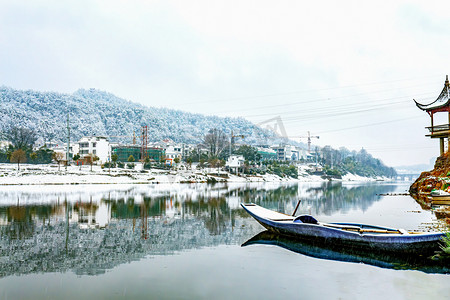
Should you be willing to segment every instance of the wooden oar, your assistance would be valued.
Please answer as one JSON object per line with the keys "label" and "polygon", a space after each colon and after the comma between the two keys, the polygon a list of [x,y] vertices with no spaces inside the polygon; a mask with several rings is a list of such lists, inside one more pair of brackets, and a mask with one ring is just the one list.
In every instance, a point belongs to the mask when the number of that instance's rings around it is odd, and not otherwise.
{"label": "wooden oar", "polygon": [[367,229],[363,229],[357,226],[342,225],[334,224],[328,224],[322,223],[323,226],[335,228],[350,231],[355,231],[361,233],[388,233],[397,234],[401,233],[400,231],[396,230],[387,230]]}
{"label": "wooden oar", "polygon": [[363,229],[357,226],[345,225],[332,224],[324,223],[320,223],[320,225],[349,231],[354,231],[362,233],[377,233],[398,234],[424,234],[424,232],[409,231],[403,230],[387,230],[367,229]]}
{"label": "wooden oar", "polygon": [[301,201],[301,199],[299,199],[299,200],[292,215],[293,216],[295,216],[295,214],[298,208]]}
{"label": "wooden oar", "polygon": [[401,232],[397,230],[393,231],[394,230],[383,230],[367,229],[360,229],[359,232],[362,233],[368,232],[371,233],[379,233],[396,234],[401,234]]}

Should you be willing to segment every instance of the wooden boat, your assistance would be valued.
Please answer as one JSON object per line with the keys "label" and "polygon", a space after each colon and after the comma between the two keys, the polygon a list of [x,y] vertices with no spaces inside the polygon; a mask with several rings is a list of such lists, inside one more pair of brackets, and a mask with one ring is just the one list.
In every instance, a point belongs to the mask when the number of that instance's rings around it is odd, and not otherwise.
{"label": "wooden boat", "polygon": [[432,201],[432,205],[450,205],[450,193],[444,191],[438,190],[433,190],[430,194]]}
{"label": "wooden boat", "polygon": [[331,242],[356,246],[361,246],[383,251],[398,252],[396,251],[409,252],[414,252],[419,251],[423,253],[439,250],[439,242],[445,233],[435,233],[409,232],[403,229],[397,229],[386,227],[354,223],[323,223],[308,215],[301,215],[296,217],[269,210],[255,204],[247,204],[241,203],[242,207],[263,226],[267,229],[278,233],[301,238],[320,240],[324,242]]}
{"label": "wooden boat", "polygon": [[450,205],[450,197],[448,197],[448,199],[445,197],[437,197],[433,196],[432,199],[432,205]]}

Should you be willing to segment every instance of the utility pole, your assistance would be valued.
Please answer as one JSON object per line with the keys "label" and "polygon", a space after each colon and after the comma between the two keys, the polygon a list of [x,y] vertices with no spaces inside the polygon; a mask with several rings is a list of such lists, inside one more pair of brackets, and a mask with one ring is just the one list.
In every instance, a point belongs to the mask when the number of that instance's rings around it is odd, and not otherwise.
{"label": "utility pole", "polygon": [[233,131],[231,130],[230,144],[229,151],[230,157],[232,154],[233,140],[235,137],[239,137],[243,139],[244,139],[245,136],[243,135],[233,135]]}
{"label": "utility pole", "polygon": [[147,148],[148,150],[148,126],[146,125],[144,126],[142,126],[142,134],[141,139],[142,137],[141,155],[141,159],[144,163],[146,156],[147,158],[148,153]]}
{"label": "utility pole", "polygon": [[316,146],[315,151],[315,155],[316,153],[315,157],[316,169],[317,171],[318,163],[318,149]]}
{"label": "utility pole", "polygon": [[335,153],[331,152],[331,169],[333,169],[333,158],[334,154]]}
{"label": "utility pole", "polygon": [[186,161],[185,152],[185,145],[186,144],[182,143],[182,159],[183,157],[182,161]]}
{"label": "utility pole", "polygon": [[229,149],[229,155],[231,158],[232,153],[232,149],[233,137],[233,131],[231,130],[230,144]]}
{"label": "utility pole", "polygon": [[70,140],[70,134],[69,117],[69,112],[67,115],[67,144],[66,161],[66,166],[65,168],[67,172],[67,165],[68,167],[70,157],[69,156]]}

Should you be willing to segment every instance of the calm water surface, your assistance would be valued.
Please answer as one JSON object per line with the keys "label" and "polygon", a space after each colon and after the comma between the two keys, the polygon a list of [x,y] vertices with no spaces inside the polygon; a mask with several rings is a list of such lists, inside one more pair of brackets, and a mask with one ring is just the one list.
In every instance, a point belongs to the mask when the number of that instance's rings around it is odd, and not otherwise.
{"label": "calm water surface", "polygon": [[392,299],[444,299],[450,297],[449,265],[411,261],[406,257],[389,257],[297,242],[268,233],[239,207],[239,202],[254,202],[267,208],[291,214],[299,198],[303,200],[297,212],[311,214],[321,221],[349,221],[399,227],[409,230],[429,230],[439,225],[432,211],[424,211],[410,196],[379,196],[388,193],[404,193],[408,188],[408,184],[378,183],[367,184],[317,183],[283,184],[261,184],[208,185],[204,184],[182,185],[9,186],[0,187],[0,299],[233,299],[279,299],[289,297],[293,299],[374,299],[385,295]]}

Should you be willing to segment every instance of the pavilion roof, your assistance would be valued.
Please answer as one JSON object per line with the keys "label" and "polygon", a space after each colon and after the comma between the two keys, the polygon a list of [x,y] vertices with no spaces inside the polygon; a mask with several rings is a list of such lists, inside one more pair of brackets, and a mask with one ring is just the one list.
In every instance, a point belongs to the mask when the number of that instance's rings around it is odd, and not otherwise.
{"label": "pavilion roof", "polygon": [[448,79],[448,75],[447,75],[443,90],[442,90],[440,94],[436,100],[428,104],[423,104],[419,103],[414,99],[415,102],[417,107],[422,110],[429,111],[441,108],[450,106],[450,84]]}

